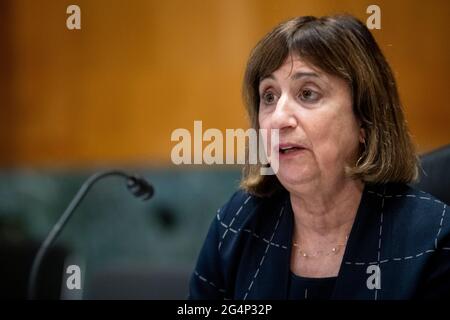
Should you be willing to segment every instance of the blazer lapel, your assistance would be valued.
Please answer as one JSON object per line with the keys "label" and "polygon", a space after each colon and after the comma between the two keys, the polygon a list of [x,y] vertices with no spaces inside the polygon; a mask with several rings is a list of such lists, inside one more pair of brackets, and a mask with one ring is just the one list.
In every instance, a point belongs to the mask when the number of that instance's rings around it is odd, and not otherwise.
{"label": "blazer lapel", "polygon": [[359,299],[372,300],[377,298],[377,289],[370,289],[367,285],[367,280],[372,273],[368,268],[372,265],[378,265],[380,257],[380,241],[379,237],[382,220],[381,213],[381,202],[377,194],[381,191],[374,189],[374,190],[366,185],[364,189],[360,204],[349,237],[332,297],[332,299]]}
{"label": "blazer lapel", "polygon": [[[276,201],[272,201],[264,204],[257,213],[272,219],[263,219],[265,227],[256,228],[264,238],[253,242],[252,246],[247,249],[248,254],[244,269],[246,281],[241,290],[241,299],[278,299],[283,300],[288,298],[291,250],[292,246],[292,235],[294,222],[293,213],[288,192]],[[381,199],[375,194],[384,192],[365,186],[361,200],[347,244],[334,289],[332,299],[377,299],[377,290],[368,288],[367,280],[370,275],[367,268],[371,265],[377,265],[379,261],[379,231],[381,220]]]}
{"label": "blazer lapel", "polygon": [[247,277],[250,289],[246,288],[242,288],[243,299],[266,299],[283,300],[287,298],[290,263],[291,246],[290,246],[292,235],[293,217],[288,194],[284,194],[276,201],[272,201],[263,205],[257,214],[264,216],[263,221],[264,227],[256,228],[264,238],[259,239],[249,251],[248,262],[245,267],[248,269]]}

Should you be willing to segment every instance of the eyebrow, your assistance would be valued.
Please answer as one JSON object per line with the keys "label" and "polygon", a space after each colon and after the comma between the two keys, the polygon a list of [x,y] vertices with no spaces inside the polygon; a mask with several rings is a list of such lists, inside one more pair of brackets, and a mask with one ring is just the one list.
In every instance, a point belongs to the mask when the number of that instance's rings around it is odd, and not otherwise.
{"label": "eyebrow", "polygon": [[[318,78],[320,77],[317,73],[311,72],[297,72],[290,76],[292,80],[297,80],[304,77],[314,77]],[[266,79],[270,79],[275,80],[274,76],[271,74],[269,75],[267,75],[260,78],[260,82]]]}
{"label": "eyebrow", "polygon": [[311,72],[297,72],[291,76],[291,79],[295,80],[299,79],[303,77],[315,77],[319,78],[320,77],[317,73]]}

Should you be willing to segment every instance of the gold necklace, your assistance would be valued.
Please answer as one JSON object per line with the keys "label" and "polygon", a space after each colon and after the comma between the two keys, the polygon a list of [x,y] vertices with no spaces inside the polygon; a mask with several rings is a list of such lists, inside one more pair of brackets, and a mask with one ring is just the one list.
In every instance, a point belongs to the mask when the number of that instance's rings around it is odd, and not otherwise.
{"label": "gold necklace", "polygon": [[339,244],[337,244],[328,251],[325,252],[322,250],[317,251],[311,254],[306,252],[301,249],[302,248],[298,243],[294,242],[293,241],[293,245],[299,252],[303,257],[313,257],[326,256],[335,255],[339,253],[342,247],[345,247],[348,239],[348,235],[347,234],[345,241],[345,243]]}

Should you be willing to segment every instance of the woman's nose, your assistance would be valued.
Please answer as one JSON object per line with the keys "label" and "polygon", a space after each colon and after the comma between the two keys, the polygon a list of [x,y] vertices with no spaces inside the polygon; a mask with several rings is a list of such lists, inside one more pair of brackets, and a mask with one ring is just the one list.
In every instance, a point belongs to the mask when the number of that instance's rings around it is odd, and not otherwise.
{"label": "woman's nose", "polygon": [[288,96],[284,95],[279,99],[271,118],[271,127],[275,129],[282,129],[288,127],[295,127],[297,124],[297,122],[294,115],[293,102]]}

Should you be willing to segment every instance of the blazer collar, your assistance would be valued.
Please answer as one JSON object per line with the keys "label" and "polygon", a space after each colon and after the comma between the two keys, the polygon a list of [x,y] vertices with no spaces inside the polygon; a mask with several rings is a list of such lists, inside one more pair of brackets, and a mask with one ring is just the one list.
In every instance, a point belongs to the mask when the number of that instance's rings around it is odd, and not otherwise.
{"label": "blazer collar", "polygon": [[373,299],[374,292],[367,288],[366,282],[369,275],[366,270],[368,265],[362,264],[368,262],[379,262],[379,258],[380,245],[379,241],[380,215],[381,208],[379,198],[373,194],[380,193],[379,187],[369,186],[366,184],[364,188],[360,203],[355,218],[346,246],[332,297],[332,299]]}
{"label": "blazer collar", "polygon": [[[376,188],[365,185],[361,199],[347,243],[341,264],[332,298],[333,299],[347,299],[352,298],[369,299],[373,299],[374,292],[369,290],[366,285],[368,275],[365,269],[353,263],[359,261],[377,261],[379,248],[378,240],[379,217],[380,204],[377,198],[374,194],[381,191]],[[292,246],[292,238],[294,222],[294,217],[289,195],[287,192],[282,198],[282,205],[285,211],[280,221],[279,230],[276,238],[278,243],[286,244],[286,250],[272,250],[270,259],[274,259],[271,265],[271,274],[267,277],[276,278],[263,287],[268,291],[262,294],[263,297],[269,296],[274,299],[288,299],[290,268],[290,262]]]}

